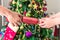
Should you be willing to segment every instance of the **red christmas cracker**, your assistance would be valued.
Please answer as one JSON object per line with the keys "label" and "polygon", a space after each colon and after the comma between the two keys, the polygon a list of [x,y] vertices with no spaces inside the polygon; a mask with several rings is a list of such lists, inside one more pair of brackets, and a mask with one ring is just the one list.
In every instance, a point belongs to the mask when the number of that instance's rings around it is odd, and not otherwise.
{"label": "red christmas cracker", "polygon": [[38,23],[38,19],[29,17],[23,17],[23,20],[21,20],[25,23],[30,24],[37,24]]}

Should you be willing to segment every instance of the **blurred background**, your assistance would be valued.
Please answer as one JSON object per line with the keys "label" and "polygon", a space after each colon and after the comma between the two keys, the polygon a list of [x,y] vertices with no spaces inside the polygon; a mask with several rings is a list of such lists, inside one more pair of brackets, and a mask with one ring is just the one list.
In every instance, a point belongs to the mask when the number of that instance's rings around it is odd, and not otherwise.
{"label": "blurred background", "polygon": [[[55,13],[60,12],[60,7],[59,3],[60,5],[60,0],[46,0],[47,2],[47,9],[48,7],[47,13],[50,15],[57,14]],[[9,0],[0,0],[0,5],[2,5],[7,8],[9,7]],[[5,18],[0,16],[0,30],[2,26],[3,24],[4,26],[5,19]],[[58,29],[55,30],[60,30],[59,29],[59,25],[58,24]],[[3,18],[4,20],[2,20]],[[57,32],[58,31],[56,31],[56,32]]]}

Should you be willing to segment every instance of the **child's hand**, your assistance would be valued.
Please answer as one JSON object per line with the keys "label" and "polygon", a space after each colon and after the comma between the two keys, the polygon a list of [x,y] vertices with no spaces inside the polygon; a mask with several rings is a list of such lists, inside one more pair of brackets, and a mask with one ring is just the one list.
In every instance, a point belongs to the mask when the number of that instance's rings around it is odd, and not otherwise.
{"label": "child's hand", "polygon": [[54,20],[49,18],[41,18],[43,19],[39,19],[39,26],[42,28],[50,28],[54,26],[55,24]]}

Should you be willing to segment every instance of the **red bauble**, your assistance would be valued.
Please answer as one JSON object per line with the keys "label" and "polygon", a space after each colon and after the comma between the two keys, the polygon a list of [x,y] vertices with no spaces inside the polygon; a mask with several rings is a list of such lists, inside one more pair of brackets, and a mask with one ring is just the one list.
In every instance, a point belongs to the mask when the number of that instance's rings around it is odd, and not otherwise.
{"label": "red bauble", "polygon": [[26,16],[26,11],[23,12],[24,16]]}
{"label": "red bauble", "polygon": [[43,7],[43,11],[47,11],[47,8],[45,7]]}

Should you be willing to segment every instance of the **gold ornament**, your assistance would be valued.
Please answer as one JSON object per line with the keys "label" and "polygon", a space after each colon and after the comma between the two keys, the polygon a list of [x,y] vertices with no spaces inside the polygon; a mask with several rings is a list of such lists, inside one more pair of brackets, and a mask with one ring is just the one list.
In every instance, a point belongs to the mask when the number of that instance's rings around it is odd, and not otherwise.
{"label": "gold ornament", "polygon": [[29,4],[28,7],[32,7],[32,4]]}
{"label": "gold ornament", "polygon": [[39,7],[42,8],[42,6]]}
{"label": "gold ornament", "polygon": [[12,4],[16,4],[15,0],[14,2],[13,0]]}
{"label": "gold ornament", "polygon": [[36,30],[39,32],[40,32],[40,29]]}
{"label": "gold ornament", "polygon": [[23,30],[25,28],[22,26],[21,25],[20,30]]}
{"label": "gold ornament", "polygon": [[46,4],[46,0],[43,0],[43,3]]}
{"label": "gold ornament", "polygon": [[46,38],[43,40],[50,40],[52,39]]}
{"label": "gold ornament", "polygon": [[32,0],[32,4],[35,4],[35,0]]}
{"label": "gold ornament", "polygon": [[22,4],[20,4],[19,7],[22,7]]}
{"label": "gold ornament", "polygon": [[26,13],[26,16],[29,17],[32,15],[30,13]]}
{"label": "gold ornament", "polygon": [[39,11],[43,12],[45,11],[41,10]]}
{"label": "gold ornament", "polygon": [[20,12],[23,13],[23,11]]}
{"label": "gold ornament", "polygon": [[38,6],[35,4],[33,5],[34,9],[37,9]]}
{"label": "gold ornament", "polygon": [[12,8],[12,11],[14,11],[14,8]]}
{"label": "gold ornament", "polygon": [[22,32],[19,33],[22,34]]}
{"label": "gold ornament", "polygon": [[17,40],[22,40],[20,38]]}
{"label": "gold ornament", "polygon": [[46,40],[45,38],[44,40]]}
{"label": "gold ornament", "polygon": [[16,11],[18,11],[18,8],[16,8]]}
{"label": "gold ornament", "polygon": [[28,13],[31,13],[31,11],[28,11]]}
{"label": "gold ornament", "polygon": [[37,13],[40,13],[40,11],[37,11]]}
{"label": "gold ornament", "polygon": [[26,14],[27,17],[30,17],[31,15],[31,13],[30,15],[31,11],[28,11]]}

